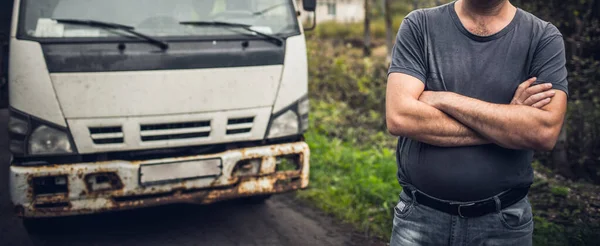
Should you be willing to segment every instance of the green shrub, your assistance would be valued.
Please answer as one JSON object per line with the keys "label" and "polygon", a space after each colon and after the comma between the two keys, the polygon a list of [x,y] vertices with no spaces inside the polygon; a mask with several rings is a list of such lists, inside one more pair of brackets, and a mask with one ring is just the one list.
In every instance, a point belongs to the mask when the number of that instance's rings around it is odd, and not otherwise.
{"label": "green shrub", "polygon": [[401,189],[396,180],[396,168],[394,152],[386,148],[359,147],[342,141],[336,138],[330,138],[311,130],[306,136],[311,149],[311,172],[309,189],[299,192],[299,197],[309,200],[321,209],[345,221],[353,224],[359,229],[378,237],[388,237],[391,230],[393,210]]}
{"label": "green shrub", "polygon": [[[317,25],[316,29],[310,32],[307,32],[307,36],[316,38],[327,39],[331,39],[343,41],[363,40],[364,36],[364,25],[362,22],[350,23],[322,22]],[[372,21],[370,26],[372,38],[378,40],[384,40],[386,34],[385,27],[385,23],[383,19],[379,18]],[[393,18],[392,25],[392,31],[394,38],[404,16],[398,16]],[[382,43],[383,41],[378,42]]]}
{"label": "green shrub", "polygon": [[568,187],[558,186],[552,186],[551,189],[551,193],[555,195],[560,196],[566,197],[569,193],[569,189]]}

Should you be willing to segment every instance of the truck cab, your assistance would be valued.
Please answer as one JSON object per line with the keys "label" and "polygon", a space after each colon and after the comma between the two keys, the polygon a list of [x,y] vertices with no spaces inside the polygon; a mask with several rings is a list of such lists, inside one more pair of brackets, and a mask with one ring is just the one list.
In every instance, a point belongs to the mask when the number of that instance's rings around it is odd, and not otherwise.
{"label": "truck cab", "polygon": [[[302,25],[298,20],[298,6],[294,0],[87,0],[14,0],[8,50],[9,144],[12,155],[9,182],[12,201],[18,214],[26,218],[62,216],[120,210],[180,202],[212,203],[217,201],[243,197],[266,198],[271,194],[306,188],[309,175],[309,149],[302,135],[307,130],[309,109],[306,46]],[[314,11],[316,1],[306,0],[302,4],[305,10]]]}

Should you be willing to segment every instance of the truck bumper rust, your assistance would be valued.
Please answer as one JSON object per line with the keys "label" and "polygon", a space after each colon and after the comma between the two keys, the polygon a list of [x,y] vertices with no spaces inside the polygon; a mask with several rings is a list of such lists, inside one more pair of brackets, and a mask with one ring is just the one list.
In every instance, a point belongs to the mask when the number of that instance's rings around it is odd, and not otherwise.
{"label": "truck bumper rust", "polygon": [[[191,202],[205,204],[236,198],[285,192],[304,188],[308,185],[309,167],[309,146],[303,142],[290,143],[231,150],[215,154],[137,161],[122,161],[118,160],[101,162],[38,166],[10,166],[10,186],[11,198],[17,214],[23,217],[52,217],[113,211],[175,203]],[[190,178],[147,184],[141,182],[141,166],[165,163],[192,163],[196,160],[214,159],[221,158],[221,174],[205,177]],[[260,163],[256,168],[247,163]],[[286,162],[286,168],[283,167],[282,162]],[[244,172],[239,171],[244,167]]]}

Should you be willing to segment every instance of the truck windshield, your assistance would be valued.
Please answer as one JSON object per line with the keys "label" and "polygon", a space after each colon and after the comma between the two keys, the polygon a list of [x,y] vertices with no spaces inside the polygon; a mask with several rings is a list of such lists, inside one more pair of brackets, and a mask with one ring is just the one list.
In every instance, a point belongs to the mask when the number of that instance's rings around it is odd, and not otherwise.
{"label": "truck windshield", "polygon": [[89,38],[118,37],[124,35],[119,30],[98,28],[97,27],[57,22],[56,19],[76,19],[115,23],[133,27],[138,31],[149,36],[166,37],[199,36],[221,36],[240,35],[240,31],[235,29],[212,25],[182,25],[181,22],[219,22],[242,23],[248,25],[254,30],[271,35],[283,36],[299,33],[297,21],[292,0],[25,0],[22,1],[19,31],[21,35],[37,38]]}

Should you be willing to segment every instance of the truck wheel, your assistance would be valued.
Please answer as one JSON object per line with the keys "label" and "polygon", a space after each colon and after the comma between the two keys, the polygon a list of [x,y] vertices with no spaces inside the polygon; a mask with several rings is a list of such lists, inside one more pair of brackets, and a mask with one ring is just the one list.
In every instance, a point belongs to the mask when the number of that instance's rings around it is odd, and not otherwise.
{"label": "truck wheel", "polygon": [[256,196],[248,197],[242,199],[245,203],[250,204],[261,204],[263,203],[273,195],[269,194],[267,195],[260,195]]}

